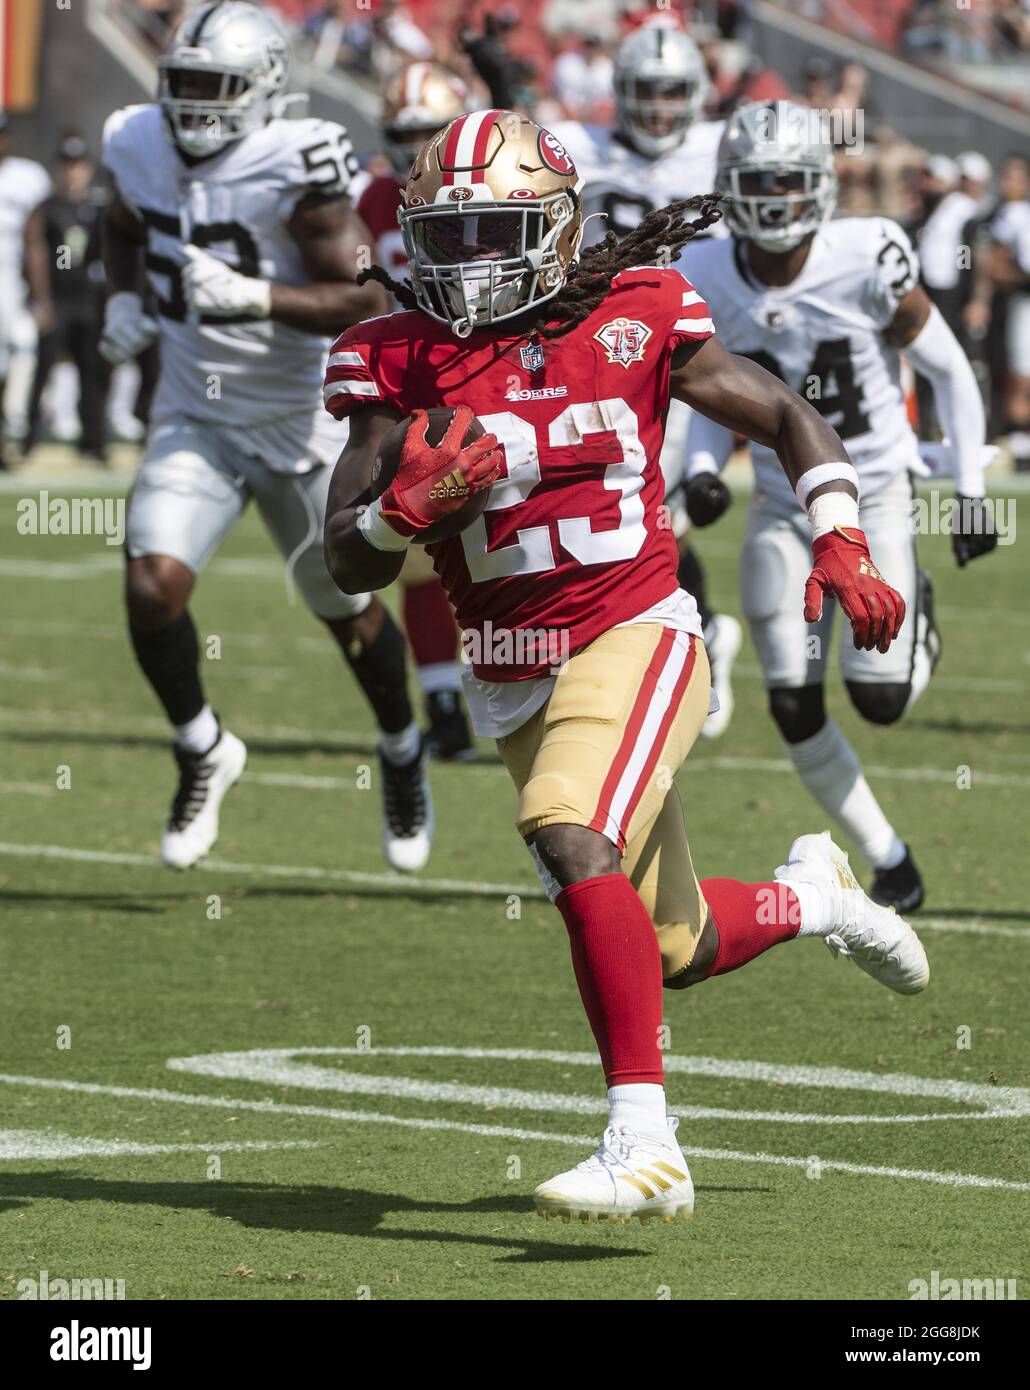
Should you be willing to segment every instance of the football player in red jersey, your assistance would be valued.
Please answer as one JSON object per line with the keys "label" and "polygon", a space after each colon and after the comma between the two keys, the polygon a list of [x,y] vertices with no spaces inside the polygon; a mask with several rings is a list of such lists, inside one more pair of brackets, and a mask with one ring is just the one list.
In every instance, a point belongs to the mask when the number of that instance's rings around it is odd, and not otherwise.
{"label": "football player in red jersey", "polygon": [[[397,219],[404,187],[413,162],[426,142],[451,121],[471,109],[475,102],[464,80],[436,62],[420,61],[407,65],[390,80],[384,95],[382,126],[387,153],[394,171],[372,179],[358,199],[357,212],[373,234],[377,263],[394,274],[407,268],[407,255]],[[446,761],[464,761],[475,753],[460,694],[462,677],[457,659],[458,635],[450,603],[424,549],[411,548],[400,577],[404,626],[413,654],[429,720],[426,739],[431,755]]]}
{"label": "football player in red jersey", "polygon": [[[812,522],[814,566],[803,595],[807,619],[816,620],[826,597],[841,603],[859,648],[886,650],[900,629],[905,605],[877,572],[857,522],[857,478],[837,435],[814,409],[772,375],[720,346],[703,300],[678,271],[657,265],[719,214],[712,199],[679,202],[647,216],[632,234],[582,251],[578,179],[571,160],[553,135],[516,113],[493,110],[465,115],[428,143],[413,166],[401,214],[412,284],[390,284],[406,309],[347,330],[330,354],[324,397],[331,414],[350,419],[350,435],[332,484],[325,534],[327,565],[343,591],[388,585],[419,532],[465,503],[461,488],[435,486],[457,472],[470,493],[492,483],[485,513],[457,536],[432,547],[433,560],[457,611],[471,665],[465,688],[477,732],[494,736],[519,794],[518,827],[569,932],[575,975],[606,1074],[611,1119],[595,1155],[536,1189],[538,1210],[571,1219],[672,1217],[693,1210],[692,1182],[665,1107],[661,1051],[662,985],[679,989],[737,968],[778,942],[815,935],[898,993],[916,993],[929,979],[925,953],[910,926],[866,897],[829,835],[802,835],[769,883],[695,878],[674,777],[709,711],[709,670],[694,602],[676,583],[676,545],[664,521],[659,455],[670,396],[775,449]],[[374,502],[369,487],[379,439],[414,411],[396,476]],[[423,408],[457,406],[453,425],[435,449],[426,443]],[[462,443],[473,411],[488,433],[468,446]]]}

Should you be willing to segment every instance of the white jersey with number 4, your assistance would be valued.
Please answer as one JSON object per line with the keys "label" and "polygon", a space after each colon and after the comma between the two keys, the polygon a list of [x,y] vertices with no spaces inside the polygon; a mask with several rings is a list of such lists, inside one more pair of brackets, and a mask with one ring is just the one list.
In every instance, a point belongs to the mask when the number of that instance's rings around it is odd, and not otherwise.
{"label": "white jersey with number 4", "polygon": [[[717,336],[730,351],[757,361],[814,405],[843,440],[859,475],[863,495],[879,490],[899,473],[918,464],[918,444],[907,415],[899,351],[886,343],[884,336],[901,300],[918,282],[918,261],[907,236],[896,223],[881,217],[839,219],[818,230],[803,270],[790,285],[770,288],[757,281],[746,266],[746,243],[735,238],[687,245],[678,266],[709,304]],[[753,443],[751,448],[757,486],[762,493],[789,503],[794,494],[773,450]]]}
{"label": "white jersey with number 4", "polygon": [[[605,214],[587,224],[584,240],[587,245],[601,240],[609,229],[621,237],[636,228],[645,215],[676,200],[713,192],[717,161],[717,153],[725,122],[698,121],[690,126],[679,146],[657,158],[643,156],[626,143],[615,128],[566,121],[554,124],[549,129],[566,148],[584,185],[584,215]],[[723,236],[722,223],[713,224],[712,233]]]}
{"label": "white jersey with number 4", "polygon": [[[302,438],[305,428],[324,428],[321,389],[329,340],[274,321],[197,317],[186,309],[181,280],[187,242],[203,248],[247,276],[298,286],[310,281],[288,225],[299,201],[310,193],[331,197],[346,194],[356,164],[349,139],[341,125],[315,118],[273,120],[211,158],[191,164],[183,158],[168,135],[158,105],[138,105],[111,114],[104,130],[104,163],[114,177],[122,200],[140,215],[146,230],[145,266],[160,324],[161,374],[153,409],[154,420],[172,417],[208,421],[223,426],[251,428],[274,425],[280,437]],[[291,446],[286,441],[275,467],[308,466],[309,461],[290,458]]]}

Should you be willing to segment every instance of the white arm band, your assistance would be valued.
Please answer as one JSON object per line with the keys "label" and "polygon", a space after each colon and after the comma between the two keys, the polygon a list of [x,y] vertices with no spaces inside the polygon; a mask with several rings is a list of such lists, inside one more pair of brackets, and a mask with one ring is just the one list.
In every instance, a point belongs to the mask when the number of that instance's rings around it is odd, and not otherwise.
{"label": "white arm band", "polygon": [[691,416],[686,443],[686,452],[684,464],[684,479],[689,482],[692,478],[702,473],[720,473],[726,465],[733,451],[734,433],[694,410]]}
{"label": "white arm band", "polygon": [[952,469],[956,492],[964,496],[980,497],[984,495],[983,461],[986,438],[986,421],[981,395],[971,366],[959,343],[937,308],[933,306],[927,321],[914,340],[903,349],[913,368],[931,383],[938,418],[952,454]]}
{"label": "white arm band", "polygon": [[803,473],[796,484],[795,492],[801,506],[807,509],[809,496],[816,488],[826,483],[836,481],[847,481],[859,492],[859,482],[857,473],[851,463],[840,461],[831,463],[819,464]]}
{"label": "white arm band", "polygon": [[410,543],[410,538],[402,536],[391,527],[381,516],[381,498],[377,498],[359,513],[356,526],[369,544],[380,551],[395,552],[407,549]]}

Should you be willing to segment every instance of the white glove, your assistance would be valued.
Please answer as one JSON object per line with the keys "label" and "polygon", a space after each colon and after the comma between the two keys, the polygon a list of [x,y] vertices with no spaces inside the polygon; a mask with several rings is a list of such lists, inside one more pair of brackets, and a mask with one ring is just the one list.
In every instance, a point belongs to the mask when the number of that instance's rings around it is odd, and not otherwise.
{"label": "white glove", "polygon": [[271,287],[269,281],[244,276],[208,252],[188,243],[183,249],[187,259],[181,275],[182,287],[187,304],[194,313],[219,317],[243,317],[257,319],[268,319],[270,311]]}
{"label": "white glove", "polygon": [[99,352],[110,364],[117,365],[136,357],[154,340],[160,330],[157,321],[152,317],[144,313],[141,296],[135,292],[124,291],[113,294],[106,302],[104,323],[99,342]]}

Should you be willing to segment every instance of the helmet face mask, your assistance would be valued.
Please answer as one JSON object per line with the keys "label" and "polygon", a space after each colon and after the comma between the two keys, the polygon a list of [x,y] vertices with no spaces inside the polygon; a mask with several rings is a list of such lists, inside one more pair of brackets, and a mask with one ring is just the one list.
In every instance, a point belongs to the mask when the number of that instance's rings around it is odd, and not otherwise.
{"label": "helmet face mask", "polygon": [[644,156],[656,158],[677,148],[701,110],[708,87],[707,73],[702,56],[693,41],[682,31],[655,25],[636,30],[623,41],[616,59],[614,79],[617,123],[625,139]]}
{"label": "helmet face mask", "polygon": [[771,253],[786,254],[816,232],[832,214],[836,204],[837,184],[832,144],[811,125],[811,113],[784,101],[774,107],[761,102],[740,109],[731,117],[720,146],[715,190],[728,198],[723,215],[732,233]]}
{"label": "helmet face mask", "polygon": [[511,112],[474,112],[447,127],[420,152],[405,190],[399,218],[409,262],[412,287],[423,313],[448,324],[458,337],[506,321],[555,296],[567,279],[583,236],[578,177],[571,161],[555,138],[527,118]]}
{"label": "helmet face mask", "polygon": [[159,102],[173,142],[190,159],[205,159],[266,124],[279,110],[277,97],[286,82],[289,53],[284,35],[270,14],[249,4],[238,3],[229,5],[207,4],[188,18],[177,31],[166,54],[159,60]]}

